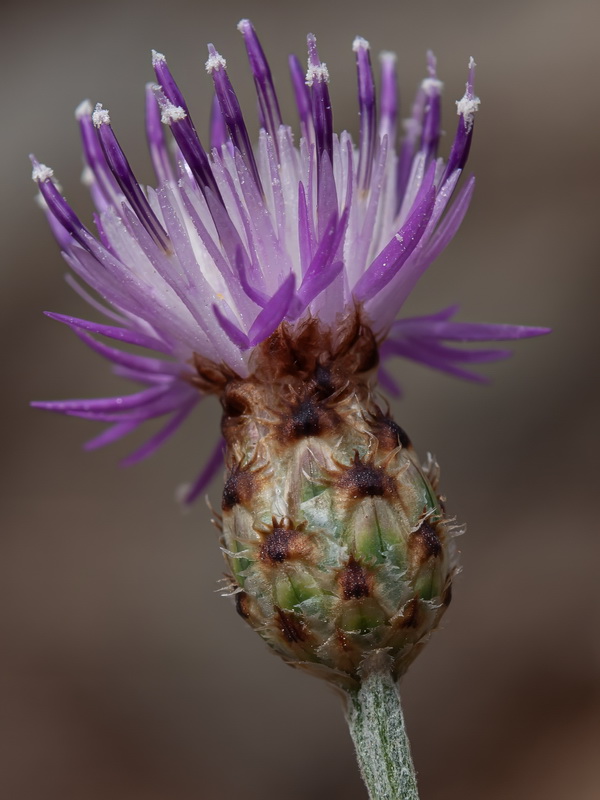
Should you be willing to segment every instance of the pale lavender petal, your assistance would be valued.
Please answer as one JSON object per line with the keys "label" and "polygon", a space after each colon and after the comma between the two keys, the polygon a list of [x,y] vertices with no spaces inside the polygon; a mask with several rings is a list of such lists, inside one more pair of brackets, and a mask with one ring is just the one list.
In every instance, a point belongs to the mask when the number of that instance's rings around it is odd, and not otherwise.
{"label": "pale lavender petal", "polygon": [[385,52],[380,54],[381,88],[380,116],[379,127],[379,135],[381,140],[387,135],[390,146],[393,147],[395,143],[396,133],[396,126],[398,114],[398,89],[396,69],[396,58],[395,53]]}
{"label": "pale lavender petal", "polygon": [[380,366],[377,373],[379,383],[390,395],[396,398],[402,397],[403,393],[401,386],[386,368],[382,366]]}
{"label": "pale lavender petal", "polygon": [[130,433],[143,423],[140,421],[122,421],[114,424],[95,437],[87,441],[84,445],[84,450],[91,451],[104,447],[122,438]]}
{"label": "pale lavender petal", "polygon": [[96,300],[90,293],[85,290],[71,274],[67,273],[65,276],[65,280],[70,287],[83,299],[92,307],[97,310],[106,317],[115,321],[122,325],[126,325],[128,321],[125,317],[117,313],[112,309]]}

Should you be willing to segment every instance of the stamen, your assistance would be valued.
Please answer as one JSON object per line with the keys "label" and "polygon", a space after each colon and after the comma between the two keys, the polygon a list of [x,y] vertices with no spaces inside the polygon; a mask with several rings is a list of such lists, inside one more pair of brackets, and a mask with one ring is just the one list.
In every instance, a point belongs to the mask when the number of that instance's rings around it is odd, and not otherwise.
{"label": "stamen", "polygon": [[305,73],[298,58],[294,55],[289,55],[289,69],[300,123],[301,137],[305,139],[310,144],[314,143],[314,124],[312,116],[310,94],[306,84]]}
{"label": "stamen", "polygon": [[225,60],[215,49],[213,45],[208,44],[209,58],[206,63],[206,68],[213,80],[221,111],[234,145],[240,152],[253,177],[262,194],[262,186],[252,147],[239,102],[227,73]]}
{"label": "stamen", "polygon": [[151,159],[159,184],[169,180],[174,183],[174,175],[166,144],[160,109],[152,88],[152,84],[146,84],[146,133]]}
{"label": "stamen", "polygon": [[252,70],[259,103],[259,108],[263,127],[272,135],[277,148],[277,132],[282,122],[280,109],[269,65],[261,45],[250,20],[244,19],[238,23],[238,30],[242,33],[246,47],[250,66]]}
{"label": "stamen", "polygon": [[230,140],[229,138],[226,125],[216,93],[213,97],[211,106],[210,125],[210,139],[211,147],[220,153],[223,145]]}
{"label": "stamen", "polygon": [[93,110],[91,102],[85,99],[75,110],[75,116],[79,125],[85,160],[91,171],[105,205],[118,203],[121,196],[121,191],[109,168],[93,124],[92,117]]}
{"label": "stamen", "polygon": [[306,83],[310,88],[312,104],[312,115],[315,131],[318,160],[319,164],[322,152],[327,152],[331,162],[333,147],[333,123],[331,103],[328,89],[329,73],[325,64],[321,62],[317,51],[316,38],[312,33],[307,36],[308,52],[308,66],[306,76]]}
{"label": "stamen", "polygon": [[471,56],[468,63],[469,71],[464,96],[456,102],[459,121],[455,137],[447,163],[444,179],[456,169],[462,169],[466,163],[471,145],[475,113],[478,109],[481,101],[474,94],[474,79],[476,63]]}
{"label": "stamen", "polygon": [[188,109],[183,95],[173,77],[167,63],[166,58],[162,53],[152,50],[152,66],[155,72],[158,82],[161,86],[165,94],[173,105],[182,107],[188,113]]}
{"label": "stamen", "polygon": [[117,140],[112,128],[108,111],[103,108],[101,104],[97,104],[92,117],[93,123],[97,129],[99,138],[109,167],[125,196],[130,203],[138,219],[156,243],[164,250],[169,250],[169,238],[151,208],[135,177],[127,159]]}
{"label": "stamen", "polygon": [[33,166],[32,178],[36,183],[49,211],[60,225],[83,247],[91,253],[90,242],[92,235],[85,227],[59,192],[53,180],[53,170],[45,165],[38,162],[34,155],[29,155]]}
{"label": "stamen", "polygon": [[222,204],[222,199],[214,178],[208,158],[188,114],[182,115],[178,109],[185,110],[183,106],[176,106],[164,93],[162,87],[155,84],[152,89],[161,110],[161,121],[169,126],[185,160],[198,186],[206,197],[208,189],[212,192],[212,196]]}
{"label": "stamen", "polygon": [[425,103],[422,130],[421,149],[425,154],[427,162],[436,156],[441,132],[441,94],[444,84],[437,78],[436,67],[437,61],[432,51],[428,51],[427,56],[429,77],[423,80],[421,86],[426,98]]}
{"label": "stamen", "polygon": [[353,50],[356,54],[359,104],[360,126],[359,161],[357,182],[360,189],[366,189],[370,184],[374,153],[375,143],[376,115],[376,101],[375,86],[370,57],[369,44],[365,39],[358,37],[353,42]]}
{"label": "stamen", "polygon": [[388,146],[394,147],[396,136],[396,125],[398,113],[398,95],[396,65],[397,58],[395,54],[390,52],[382,52],[380,56],[381,94],[381,101],[379,131],[379,136],[382,140],[387,134],[388,138]]}

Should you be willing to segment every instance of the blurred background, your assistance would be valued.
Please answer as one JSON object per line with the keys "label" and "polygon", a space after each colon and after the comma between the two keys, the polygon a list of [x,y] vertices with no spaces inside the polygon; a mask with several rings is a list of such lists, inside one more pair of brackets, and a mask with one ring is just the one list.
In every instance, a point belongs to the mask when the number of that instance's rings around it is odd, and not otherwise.
{"label": "blurred background", "polygon": [[[84,304],[62,280],[66,268],[35,203],[27,155],[31,151],[53,167],[74,207],[88,220],[91,204],[79,182],[81,161],[74,107],[86,96],[109,107],[116,131],[141,180],[152,180],[143,138],[144,83],[151,79],[150,48],[165,51],[201,132],[206,129],[212,85],[203,68],[208,40],[227,57],[230,74],[250,118],[254,110],[253,88],[236,22],[245,15],[253,20],[272,64],[287,120],[293,119],[286,65],[289,51],[304,57],[304,35],[313,30],[331,73],[336,130],[358,130],[352,38],[361,33],[374,50],[396,50],[405,112],[424,70],[426,48],[435,50],[445,87],[445,127],[452,134],[470,54],[478,60],[477,92],[482,99],[470,166],[479,179],[474,202],[458,237],[417,288],[408,310],[418,314],[459,301],[462,319],[552,326],[553,336],[518,344],[513,360],[489,367],[492,387],[472,386],[409,364],[395,367],[408,392],[393,410],[423,456],[430,449],[439,459],[450,511],[469,527],[461,543],[463,570],[442,627],[403,682],[401,690],[424,800],[598,798],[600,791],[597,763],[600,742],[598,540],[598,297],[600,292],[598,202],[600,108],[596,88],[599,6],[585,0],[457,0],[317,2],[105,0],[101,2],[5,2],[3,14],[2,215],[2,492],[0,553],[1,635],[0,795],[11,800],[224,800],[365,798],[337,696],[318,681],[291,670],[273,656],[214,590],[224,568],[208,512],[201,501],[185,516],[174,501],[175,488],[194,475],[219,426],[217,403],[207,405],[158,456],[128,471],[117,467],[132,441],[87,454],[80,445],[99,430],[93,423],[31,411],[29,399],[108,395],[122,384],[67,329],[42,316],[44,309],[85,316]],[[219,504],[219,479],[210,494]]]}

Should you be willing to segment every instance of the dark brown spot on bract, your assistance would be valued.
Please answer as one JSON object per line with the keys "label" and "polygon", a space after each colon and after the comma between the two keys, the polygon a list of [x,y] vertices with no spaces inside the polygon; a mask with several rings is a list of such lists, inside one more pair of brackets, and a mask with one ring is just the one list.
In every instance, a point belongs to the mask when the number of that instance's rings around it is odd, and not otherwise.
{"label": "dark brown spot on bract", "polygon": [[397,623],[401,628],[414,628],[418,627],[420,618],[420,607],[418,598],[414,598],[406,603],[402,611],[402,615],[398,618]]}
{"label": "dark brown spot on bract", "polygon": [[238,504],[246,505],[250,502],[257,487],[257,481],[254,473],[252,472],[235,467],[226,479],[222,497],[222,511],[228,511]]}
{"label": "dark brown spot on bract", "polygon": [[387,474],[384,468],[361,461],[357,452],[353,463],[346,468],[337,480],[338,487],[348,493],[353,499],[382,496],[391,494],[394,490],[395,484],[393,478]]}
{"label": "dark brown spot on bract", "polygon": [[313,397],[308,397],[292,406],[289,414],[284,416],[279,429],[279,438],[284,441],[292,441],[307,437],[316,437],[321,435],[332,428],[339,422],[339,418],[335,411],[327,408],[319,401]]}
{"label": "dark brown spot on bract", "polygon": [[246,592],[240,591],[235,594],[235,601],[236,609],[239,615],[244,619],[248,619],[250,615],[249,606],[249,598]]}
{"label": "dark brown spot on bract", "polygon": [[335,380],[332,371],[329,367],[319,364],[318,363],[313,375],[313,381],[315,393],[321,398],[329,397],[332,394],[338,389],[339,380]]}
{"label": "dark brown spot on bract", "polygon": [[375,433],[381,446],[385,449],[394,449],[400,446],[406,448],[411,447],[411,440],[403,429],[392,419],[388,417],[379,418],[375,427]]}
{"label": "dark brown spot on bract", "polygon": [[276,606],[277,621],[279,629],[288,642],[302,642],[306,640],[307,636],[306,628],[303,622],[293,613],[286,612],[280,608]]}
{"label": "dark brown spot on bract", "polygon": [[346,600],[363,598],[370,596],[370,589],[368,575],[362,565],[353,558],[351,558],[348,563],[339,574],[339,580],[343,595]]}
{"label": "dark brown spot on bract", "polygon": [[442,601],[443,605],[447,608],[450,604],[452,599],[452,585],[450,582],[446,587],[443,594]]}
{"label": "dark brown spot on bract", "polygon": [[275,527],[263,543],[260,549],[260,560],[275,563],[281,563],[287,560],[304,555],[307,549],[306,534],[298,530]]}
{"label": "dark brown spot on bract", "polygon": [[429,521],[424,521],[421,525],[418,530],[411,534],[410,541],[410,548],[421,561],[425,561],[430,557],[435,557],[439,555],[442,549],[442,544],[434,526]]}

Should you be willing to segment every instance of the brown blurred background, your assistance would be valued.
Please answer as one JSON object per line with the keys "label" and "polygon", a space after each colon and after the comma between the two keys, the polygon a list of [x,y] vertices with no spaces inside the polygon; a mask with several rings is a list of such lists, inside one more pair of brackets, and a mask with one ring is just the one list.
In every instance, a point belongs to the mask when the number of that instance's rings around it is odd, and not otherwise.
{"label": "brown blurred background", "polygon": [[[79,183],[80,151],[73,109],[85,96],[109,106],[118,135],[141,179],[151,180],[143,141],[143,86],[151,78],[149,48],[165,51],[198,121],[206,119],[211,84],[203,69],[207,40],[223,51],[249,116],[255,108],[238,23],[241,16],[252,17],[270,58],[288,119],[292,116],[286,66],[288,51],[304,56],[304,34],[313,30],[331,71],[336,130],[357,128],[352,38],[359,32],[377,49],[397,50],[405,110],[424,68],[425,49],[434,48],[445,85],[446,128],[455,130],[454,101],[462,95],[468,56],[478,61],[477,91],[483,100],[470,163],[479,180],[475,201],[459,236],[417,289],[409,310],[422,313],[459,300],[461,319],[551,325],[553,336],[520,344],[513,360],[490,367],[493,387],[471,386],[417,367],[397,365],[408,395],[394,410],[423,455],[430,449],[438,456],[451,511],[468,524],[454,602],[437,635],[403,682],[403,698],[424,800],[598,799],[600,730],[598,590],[599,562],[596,461],[598,441],[598,199],[600,116],[597,91],[599,6],[585,0],[366,2],[197,2],[193,1],[5,3],[3,28],[2,201],[2,415],[0,796],[12,800],[245,800],[365,798],[337,698],[325,685],[293,671],[274,658],[214,590],[224,567],[203,503],[184,516],[173,500],[175,487],[194,474],[218,425],[217,404],[209,404],[160,455],[128,471],[116,463],[136,443],[128,441],[89,455],[80,446],[98,430],[92,423],[30,411],[29,399],[106,395],[120,383],[68,330],[42,316],[43,308],[83,316],[84,305],[63,282],[64,265],[33,199],[27,155],[31,150],[54,168],[74,206],[87,218],[91,207]],[[218,504],[219,480],[210,493]]]}

